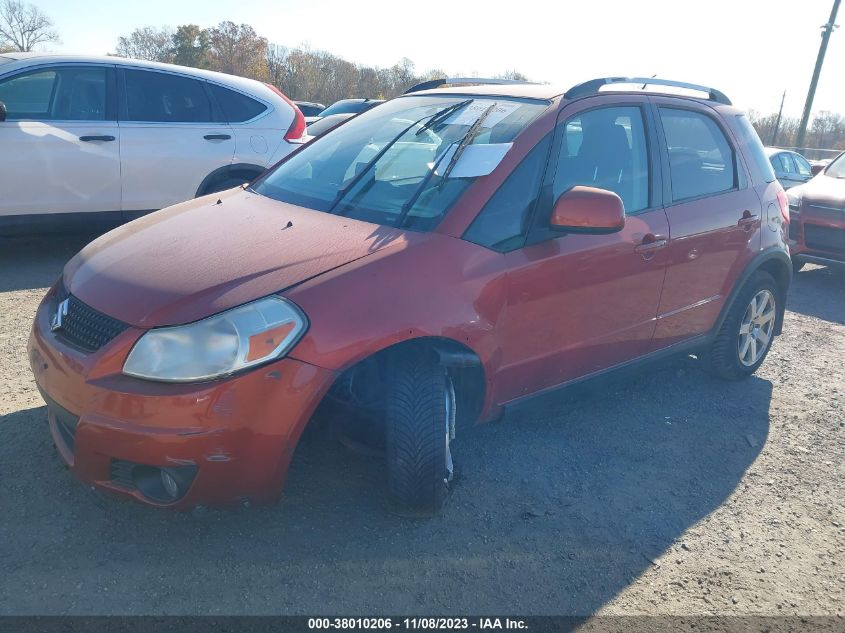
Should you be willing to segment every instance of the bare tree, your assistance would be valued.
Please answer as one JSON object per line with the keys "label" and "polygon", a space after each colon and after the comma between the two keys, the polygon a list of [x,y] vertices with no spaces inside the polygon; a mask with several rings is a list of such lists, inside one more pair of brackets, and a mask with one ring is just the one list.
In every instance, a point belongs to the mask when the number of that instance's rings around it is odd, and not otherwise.
{"label": "bare tree", "polygon": [[118,56],[151,61],[166,62],[173,61],[174,53],[174,32],[168,27],[159,28],[148,26],[134,31],[128,36],[118,38],[118,42],[115,53]]}
{"label": "bare tree", "polygon": [[38,44],[56,43],[60,41],[58,33],[54,30],[52,20],[33,5],[24,3],[19,0],[3,0],[0,4],[0,49],[5,49],[23,52],[30,52]]}

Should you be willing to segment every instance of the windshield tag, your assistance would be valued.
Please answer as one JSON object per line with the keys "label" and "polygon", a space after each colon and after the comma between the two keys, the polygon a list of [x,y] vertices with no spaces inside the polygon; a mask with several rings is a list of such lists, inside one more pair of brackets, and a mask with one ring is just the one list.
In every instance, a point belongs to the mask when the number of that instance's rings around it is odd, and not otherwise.
{"label": "windshield tag", "polygon": [[[488,100],[478,101],[478,100],[457,112],[446,120],[446,124],[451,125],[471,125],[495,102]],[[482,124],[481,128],[492,128],[501,121],[521,106],[516,103],[499,103],[494,109],[486,118]]]}
{"label": "windshield tag", "polygon": [[[489,174],[496,168],[513,145],[510,143],[467,145],[462,154],[450,173],[449,178],[465,178],[485,176]],[[458,145],[454,144],[447,149],[445,154],[439,161],[435,174],[441,177]]]}

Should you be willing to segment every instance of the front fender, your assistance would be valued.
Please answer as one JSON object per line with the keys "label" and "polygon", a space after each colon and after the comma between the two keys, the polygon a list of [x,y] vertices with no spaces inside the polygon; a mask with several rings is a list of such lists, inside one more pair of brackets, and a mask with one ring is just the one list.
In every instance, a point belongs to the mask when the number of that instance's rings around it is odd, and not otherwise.
{"label": "front fender", "polygon": [[342,371],[368,357],[405,341],[420,338],[436,338],[454,341],[476,354],[481,362],[486,377],[495,375],[501,357],[498,326],[507,307],[506,271],[502,255],[446,235],[428,234],[395,248],[383,249],[289,290],[283,293],[305,311],[311,324],[310,329],[290,354],[294,358],[334,371]]}

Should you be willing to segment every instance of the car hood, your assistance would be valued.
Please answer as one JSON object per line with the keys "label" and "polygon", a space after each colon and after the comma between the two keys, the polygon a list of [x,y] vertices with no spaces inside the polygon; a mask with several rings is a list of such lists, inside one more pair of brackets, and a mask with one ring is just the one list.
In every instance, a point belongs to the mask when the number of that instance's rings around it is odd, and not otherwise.
{"label": "car hood", "polygon": [[186,202],[149,215],[114,230],[90,243],[67,264],[63,280],[69,292],[96,310],[134,326],[149,327],[187,323],[285,289],[380,250],[405,244],[405,232],[286,204],[239,189]]}
{"label": "car hood", "polygon": [[815,203],[837,208],[841,208],[845,207],[845,179],[835,178],[820,174],[800,187],[799,191],[803,199],[811,203]]}

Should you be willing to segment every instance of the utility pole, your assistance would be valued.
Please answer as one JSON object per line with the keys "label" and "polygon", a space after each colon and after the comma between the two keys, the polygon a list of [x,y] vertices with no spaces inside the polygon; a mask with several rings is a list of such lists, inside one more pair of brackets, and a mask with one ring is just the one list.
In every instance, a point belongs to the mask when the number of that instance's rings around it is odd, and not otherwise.
{"label": "utility pole", "polygon": [[771,139],[770,146],[776,146],[777,142],[777,138],[782,118],[782,114],[784,105],[786,90],[784,90],[777,118],[774,127]]}
{"label": "utility pole", "polygon": [[828,22],[822,26],[822,39],[815,67],[804,108],[801,121],[797,135],[796,144],[800,149],[803,146],[807,127],[813,102],[830,35],[836,27],[835,21],[841,0],[834,0],[833,6]]}

